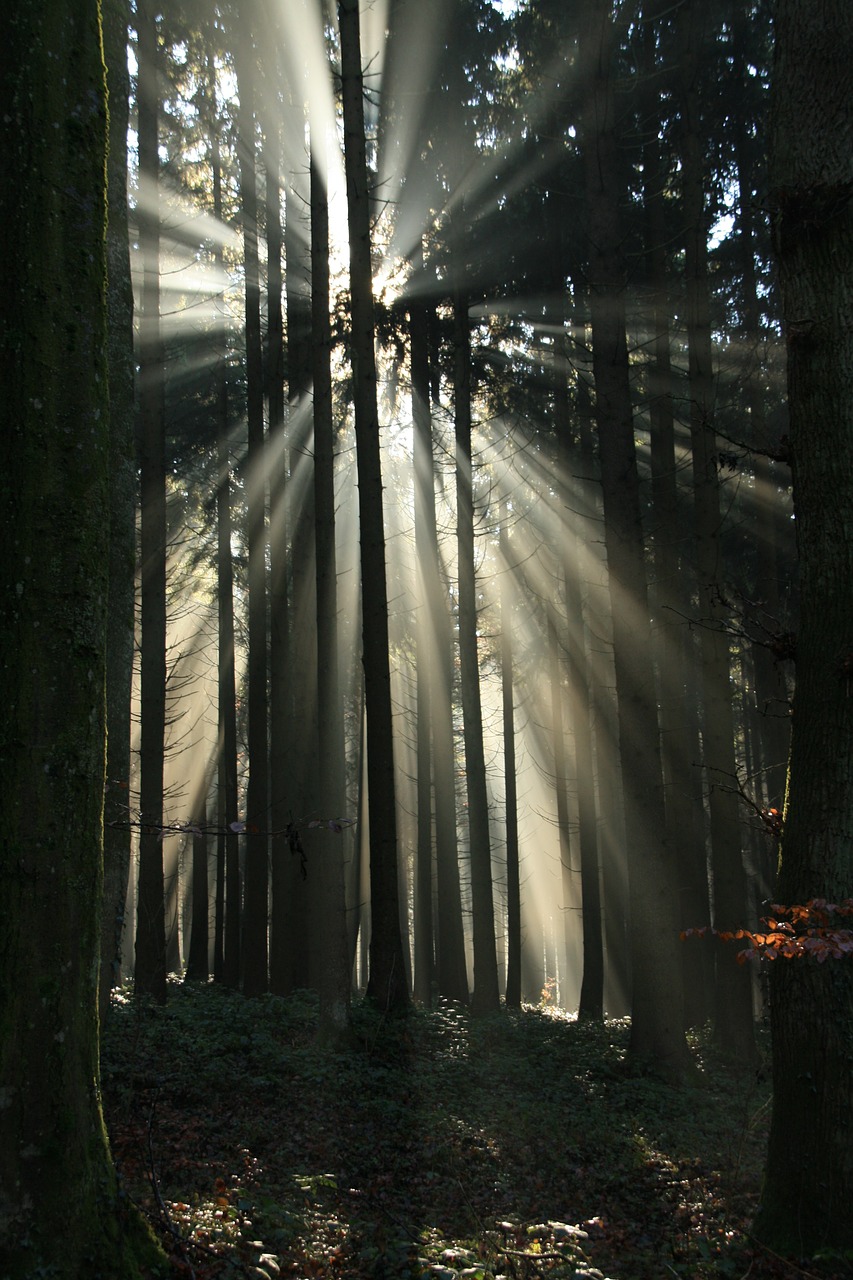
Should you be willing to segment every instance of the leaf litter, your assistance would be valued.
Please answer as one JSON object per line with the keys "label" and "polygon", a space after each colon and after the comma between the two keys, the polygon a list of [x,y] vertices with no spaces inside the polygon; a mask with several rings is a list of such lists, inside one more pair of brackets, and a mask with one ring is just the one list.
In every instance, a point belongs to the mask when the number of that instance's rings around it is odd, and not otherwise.
{"label": "leaf litter", "polygon": [[541,1280],[751,1277],[760,1280],[850,1276],[849,1264],[777,1259],[750,1240],[749,1225],[757,1206],[769,1119],[769,1073],[716,1059],[702,1036],[694,1044],[702,1068],[700,1084],[679,1090],[630,1071],[626,1058],[628,1022],[580,1023],[551,1007],[530,1007],[479,1020],[450,1002],[389,1021],[363,1002],[353,1004],[351,1041],[335,1052],[320,1044],[316,998],[308,993],[248,1000],[212,984],[173,984],[166,1007],[155,1007],[118,992],[103,1036],[102,1083],[110,1139],[124,1190],[151,1222],[169,1260],[164,1275],[200,1280],[289,1277],[299,1280]]}

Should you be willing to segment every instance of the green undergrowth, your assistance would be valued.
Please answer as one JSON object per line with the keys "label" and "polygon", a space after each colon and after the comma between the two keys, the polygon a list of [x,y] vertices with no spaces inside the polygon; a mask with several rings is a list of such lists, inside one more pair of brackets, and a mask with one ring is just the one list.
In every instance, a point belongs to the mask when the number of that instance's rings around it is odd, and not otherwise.
{"label": "green undergrowth", "polygon": [[628,1023],[580,1024],[552,1009],[529,1008],[478,1021],[452,1004],[386,1021],[364,1002],[353,1005],[353,1039],[345,1051],[333,1052],[319,1045],[317,1001],[309,993],[249,1000],[211,985],[174,985],[165,1008],[147,1006],[118,993],[105,1031],[102,1076],[110,1138],[126,1191],[150,1218],[170,1255],[175,1275],[212,1276],[413,1277],[531,1280],[588,1274],[618,1277],[794,1276],[787,1264],[754,1250],[746,1233],[758,1196],[769,1109],[767,1074],[717,1061],[700,1038],[694,1046],[701,1065],[701,1085],[678,1090],[630,1072],[626,1059]]}

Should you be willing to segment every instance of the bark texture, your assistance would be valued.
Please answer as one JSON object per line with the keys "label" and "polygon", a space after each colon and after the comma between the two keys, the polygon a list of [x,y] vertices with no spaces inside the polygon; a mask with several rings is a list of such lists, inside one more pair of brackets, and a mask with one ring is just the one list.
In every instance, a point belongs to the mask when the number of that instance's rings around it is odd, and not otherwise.
{"label": "bark texture", "polygon": [[0,320],[0,692],[4,712],[0,726],[0,867],[4,888],[0,933],[0,1251],[3,1277],[137,1275],[134,1250],[124,1233],[99,1102],[97,1016],[105,765],[105,684],[109,535],[109,431],[106,350],[106,96],[99,5],[22,0],[0,16],[0,148],[14,180],[0,186],[0,227],[8,250],[0,262],[3,311]]}
{"label": "bark texture", "polygon": [[[786,326],[791,450],[801,589],[801,624],[798,640],[789,779],[777,896],[784,903],[802,903],[816,896],[834,901],[853,895],[853,388],[853,121],[849,108],[853,83],[853,13],[845,0],[826,0],[817,7],[798,0],[781,0],[777,7],[771,154],[771,192],[775,210],[775,238]],[[810,1254],[820,1247],[849,1250],[853,1245],[853,1076],[853,970],[846,961],[776,963],[771,982],[774,1100],[763,1203],[755,1226],[757,1237],[779,1251]]]}

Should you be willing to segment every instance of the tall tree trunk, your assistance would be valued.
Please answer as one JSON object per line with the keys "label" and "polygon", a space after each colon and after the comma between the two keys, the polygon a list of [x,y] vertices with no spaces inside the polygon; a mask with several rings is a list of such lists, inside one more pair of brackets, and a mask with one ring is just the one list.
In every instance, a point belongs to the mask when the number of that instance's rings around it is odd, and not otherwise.
{"label": "tall tree trunk", "polygon": [[243,30],[237,33],[239,117],[240,196],[244,247],[246,368],[248,443],[246,466],[248,498],[248,755],[249,775],[246,806],[245,881],[241,951],[243,992],[250,996],[261,994],[268,988],[268,864],[269,800],[267,712],[267,607],[266,584],[266,493],[259,268],[254,95],[255,59],[251,36]]}
{"label": "tall tree trunk", "polygon": [[374,311],[370,249],[370,203],[366,156],[358,0],[340,0],[339,9],[349,241],[353,375],[359,502],[364,680],[367,722],[367,763],[369,802],[371,904],[370,975],[367,992],[383,1009],[405,1009],[410,1001],[405,979],[399,910],[398,863],[384,524],[374,341]]}
{"label": "tall tree trunk", "polygon": [[[581,535],[574,516],[569,515],[562,532],[561,574],[564,586],[566,610],[565,668],[573,717],[578,805],[578,835],[582,908],[583,958],[578,1017],[601,1021],[604,1011],[604,951],[590,695],[591,674],[587,660],[581,584]],[[569,385],[561,364],[567,356],[564,331],[558,341],[557,379],[554,394],[554,414],[556,437],[557,481],[565,508],[570,512],[579,505],[570,496],[571,469],[570,460],[573,449]],[[564,200],[553,194],[548,203],[551,240],[559,273],[558,285],[563,331],[567,321],[565,218]],[[573,483],[581,489],[586,482],[580,480]]]}
{"label": "tall tree trunk", "polygon": [[[713,356],[707,264],[707,230],[698,81],[704,26],[700,8],[702,0],[692,0],[679,12],[683,118],[682,189],[685,223],[685,269],[696,568],[702,621],[700,640],[703,704],[703,759],[707,776],[713,884],[714,924],[718,930],[735,930],[746,921],[749,908],[738,799],[733,783],[737,773],[734,742],[729,645],[724,608],[723,574],[720,559],[721,508],[715,434],[713,428]],[[714,1036],[718,1047],[748,1063],[755,1055],[751,979],[748,968],[731,963],[731,949],[720,943],[717,948],[714,996]]]}
{"label": "tall tree trunk", "polygon": [[554,602],[550,599],[546,605],[547,648],[551,707],[551,730],[554,767],[554,778],[562,894],[562,938],[565,960],[561,967],[562,979],[559,1003],[567,1008],[567,980],[576,934],[573,903],[576,887],[573,881],[568,792],[568,768],[564,721],[561,653],[565,651],[565,645],[560,643]]}
{"label": "tall tree trunk", "polygon": [[[411,306],[411,343],[414,449],[416,547],[424,604],[418,632],[419,732],[422,707],[426,715],[426,726],[431,733],[432,763],[435,791],[435,824],[436,918],[434,922],[435,963],[438,994],[444,998],[466,1002],[469,994],[463,930],[459,871],[454,746],[452,715],[452,629],[446,593],[441,576],[435,504],[435,478],[430,401],[428,336],[430,307],[420,301]],[[420,680],[425,676],[423,694]]]}
{"label": "tall tree trunk", "polygon": [[[853,86],[853,24],[847,0],[829,0],[817,10],[802,0],[779,0],[775,14],[776,48],[770,139],[770,188],[787,339],[791,453],[800,575],[801,624],[798,636],[790,766],[777,896],[785,904],[800,904],[819,897],[835,903],[853,895],[853,700],[850,693],[853,664],[853,563],[850,552],[853,517],[853,449],[850,432],[853,392],[853,150],[849,105]],[[806,959],[775,964],[770,974],[774,1096],[765,1184],[755,1234],[779,1252],[808,1256],[820,1248],[848,1251],[853,1247],[853,969],[845,958],[820,964]]]}
{"label": "tall tree trunk", "polygon": [[[670,333],[671,304],[667,268],[666,182],[659,137],[659,87],[656,45],[662,40],[661,25],[671,17],[666,0],[653,0],[644,13],[643,52],[646,90],[647,134],[643,146],[644,233],[649,310],[652,334],[648,380],[652,482],[655,651],[658,671],[661,749],[664,782],[667,836],[678,860],[679,922],[683,929],[711,920],[702,797],[696,786],[696,755],[692,739],[687,691],[694,645],[685,621],[692,612],[691,586],[695,576],[693,557],[683,549],[691,544],[677,485],[679,470],[676,449]],[[681,950],[686,1026],[702,1026],[709,1018],[713,978],[713,944],[699,940]]]}
{"label": "tall tree trunk", "polygon": [[474,974],[472,1009],[477,1014],[488,1014],[499,1008],[499,988],[495,938],[495,927],[487,785],[482,726],[474,553],[473,469],[471,433],[471,354],[467,296],[457,291],[453,301],[454,396],[456,454],[457,538],[460,672],[468,807],[469,847],[471,877]]}
{"label": "tall tree trunk", "polygon": [[[217,921],[214,974],[233,989],[239,985],[242,908],[241,873],[237,830],[238,812],[236,673],[233,601],[233,573],[231,491],[231,448],[228,415],[227,350],[225,320],[219,315],[216,326],[214,376],[217,434],[217,460],[218,482],[216,498],[217,534],[217,601],[218,673],[217,696],[218,718],[217,810],[220,829],[217,839]],[[209,52],[207,93],[210,121],[213,210],[218,223],[223,219],[219,124],[216,114],[216,75],[214,59]],[[215,248],[216,269],[224,270],[224,254],[220,243]]]}
{"label": "tall tree trunk", "polygon": [[[322,796],[328,818],[334,821],[343,812],[345,761],[339,675],[333,409],[331,367],[329,232],[328,198],[314,148],[326,145],[326,139],[313,140],[310,170],[311,212],[312,320],[314,451],[314,493],[316,568],[317,700],[318,738]],[[320,1035],[333,1044],[349,1031],[350,971],[347,937],[342,834],[325,836],[326,843],[319,853],[321,911],[318,922],[318,983],[320,998]]]}
{"label": "tall tree trunk", "polygon": [[265,117],[264,164],[266,179],[267,290],[267,331],[265,375],[269,431],[270,551],[270,614],[269,669],[271,874],[270,963],[270,989],[277,994],[286,994],[292,989],[291,938],[288,920],[292,861],[289,833],[292,775],[288,767],[293,744],[293,681],[290,662],[288,578],[287,461],[285,442],[285,392],[282,248],[282,126],[278,114],[278,98],[270,90]]}
{"label": "tall tree trunk", "polygon": [[511,582],[508,503],[505,496],[501,504],[500,543],[502,570],[500,608],[501,630],[501,667],[503,746],[505,790],[507,928],[507,950],[505,1000],[507,1008],[521,1008],[522,945],[517,782],[515,741]]}
{"label": "tall tree trunk", "polygon": [[435,698],[443,696],[432,659],[436,644],[432,612],[431,578],[438,574],[434,498],[433,459],[429,402],[429,360],[427,340],[427,316],[424,304],[417,300],[409,308],[412,395],[415,549],[420,588],[416,638],[416,708],[417,836],[414,897],[414,995],[421,1004],[430,1006],[436,969],[435,962],[433,898],[432,705]]}
{"label": "tall tree trunk", "polygon": [[158,72],[158,37],[153,6],[144,0],[137,9],[139,74],[138,89],[138,135],[141,200],[140,215],[140,241],[143,263],[140,326],[139,384],[141,515],[141,562],[140,829],[135,978],[136,993],[166,1001],[166,943],[163,856],[163,776],[165,725],[166,650],[166,554],[165,423],[163,352],[160,331]]}
{"label": "tall tree trunk", "polygon": [[130,861],[129,788],[131,720],[130,708],[134,641],[134,592],[136,477],[133,444],[134,387],[133,305],[128,238],[127,175],[127,131],[129,81],[126,56],[129,18],[128,0],[109,0],[103,9],[105,59],[108,67],[109,115],[108,218],[107,241],[108,269],[108,350],[110,414],[110,566],[107,657],[107,790],[105,798],[104,874],[104,908],[102,918],[100,1013],[102,1023],[108,1012],[110,989],[119,981]]}
{"label": "tall tree trunk", "polygon": [[98,4],[24,0],[0,13],[0,147],[11,176],[0,186],[0,228],[6,250],[0,262],[0,387],[0,685],[3,713],[0,723],[0,869],[4,884],[0,917],[0,1094],[3,1100],[0,1151],[0,1252],[3,1274],[13,1280],[42,1274],[70,1280],[98,1269],[103,1275],[139,1276],[135,1246],[143,1231],[124,1222],[101,1115],[98,1073],[98,993],[105,767],[105,684],[109,570],[110,454],[106,316],[107,106]]}
{"label": "tall tree trunk", "polygon": [[595,391],[605,519],[605,539],[613,617],[614,657],[627,837],[630,905],[630,938],[633,982],[631,1046],[632,1055],[650,1062],[659,1073],[677,1080],[688,1070],[689,1057],[683,1032],[675,895],[675,864],[665,840],[664,811],[645,566],[625,327],[615,106],[611,74],[613,39],[609,0],[586,0],[579,55],[581,65],[592,69],[582,133],[590,240],[589,273]]}

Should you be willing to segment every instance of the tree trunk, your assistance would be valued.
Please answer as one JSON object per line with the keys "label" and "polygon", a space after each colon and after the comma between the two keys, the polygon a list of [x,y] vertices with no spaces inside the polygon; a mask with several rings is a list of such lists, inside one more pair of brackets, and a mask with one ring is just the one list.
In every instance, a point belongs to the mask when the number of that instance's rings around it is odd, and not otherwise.
{"label": "tree trunk", "polygon": [[140,241],[143,263],[140,328],[139,380],[141,517],[140,796],[141,817],[137,906],[135,991],[164,1003],[166,996],[166,943],[163,856],[163,777],[166,698],[166,535],[164,370],[160,327],[158,75],[158,37],[153,6],[144,0],[137,9],[139,74],[138,89],[138,123],[140,186],[144,196],[140,211]]}
{"label": "tree trunk", "polygon": [[186,973],[186,981],[207,981],[209,976],[209,903],[207,815],[206,798],[203,797],[197,819],[197,827],[192,837],[191,890],[192,907],[190,929],[190,942]]}
{"label": "tree trunk", "polygon": [[567,755],[564,724],[562,674],[560,656],[565,649],[558,636],[556,612],[553,601],[549,600],[546,605],[548,662],[551,705],[551,730],[554,765],[554,780],[559,848],[562,898],[562,937],[565,960],[561,968],[562,978],[559,1003],[568,1008],[567,978],[575,941],[574,899],[576,886],[573,881],[572,857],[569,816]]}
{"label": "tree trunk", "polygon": [[495,939],[495,927],[486,770],[482,729],[474,551],[473,476],[471,432],[471,354],[467,297],[457,292],[453,302],[454,393],[456,451],[457,536],[460,674],[463,717],[471,877],[474,972],[472,1010],[485,1016],[499,1008],[499,989]]}
{"label": "tree trunk", "polygon": [[4,895],[0,921],[0,1096],[3,1100],[0,1148],[0,1252],[3,1275],[15,1280],[42,1274],[72,1280],[97,1270],[104,1275],[138,1276],[142,1247],[156,1261],[137,1221],[124,1221],[103,1124],[98,1077],[98,994],[105,768],[105,689],[109,562],[110,456],[106,315],[107,105],[98,4],[23,0],[0,14],[0,148],[12,178],[0,186],[0,229],[7,249],[0,262],[3,308],[0,320],[0,588],[0,766],[0,866]]}
{"label": "tree trunk", "polygon": [[[314,449],[314,495],[316,567],[317,708],[320,773],[319,783],[326,817],[333,821],[342,815],[345,795],[345,755],[339,679],[333,404],[332,399],[328,198],[314,148],[327,142],[313,140],[310,170],[311,210],[312,321]],[[350,970],[347,939],[342,834],[327,834],[319,851],[320,912],[317,931],[319,945],[317,958],[321,1037],[329,1044],[342,1040],[349,1032]]]}
{"label": "tree trunk", "polygon": [[266,524],[265,519],[266,491],[258,239],[258,203],[256,190],[254,80],[256,72],[252,40],[246,31],[237,32],[237,71],[240,106],[239,125],[240,195],[244,247],[246,368],[248,441],[246,475],[248,498],[248,756],[249,774],[246,805],[246,848],[242,938],[241,945],[243,993],[252,997],[268,990],[268,836],[270,819],[268,771],[267,684]]}
{"label": "tree trunk", "polygon": [[347,200],[349,229],[353,383],[359,499],[364,680],[367,723],[367,762],[369,805],[371,904],[370,976],[367,993],[383,1008],[404,1010],[408,1005],[399,912],[398,864],[384,524],[374,341],[374,313],[370,248],[370,204],[367,174],[358,0],[339,0]]}
{"label": "tree trunk", "polygon": [[591,245],[589,270],[595,392],[605,520],[605,538],[613,618],[614,658],[627,838],[630,909],[630,942],[633,980],[631,1053],[668,1078],[680,1079],[688,1069],[689,1057],[683,1032],[677,925],[674,895],[675,865],[665,839],[664,811],[644,551],[625,327],[615,108],[611,74],[613,36],[609,0],[587,0],[579,52],[581,65],[593,68],[582,134]]}
{"label": "tree trunk", "polygon": [[130,706],[134,643],[134,610],[135,520],[137,487],[133,445],[134,388],[133,305],[128,238],[127,181],[127,131],[129,81],[126,56],[129,16],[128,0],[110,0],[103,8],[105,58],[108,66],[109,114],[108,220],[107,241],[108,269],[108,347],[111,457],[110,464],[110,568],[107,657],[107,789],[105,800],[104,871],[104,906],[102,918],[100,1013],[102,1023],[108,1012],[110,990],[120,979],[131,849],[129,799],[131,718]]}
{"label": "tree trunk", "polygon": [[[801,625],[798,637],[790,767],[777,896],[784,904],[800,904],[816,897],[835,902],[853,895],[853,650],[853,563],[850,552],[853,523],[853,446],[850,441],[853,394],[853,146],[849,106],[853,81],[853,16],[846,0],[829,0],[817,10],[802,0],[782,0],[777,4],[770,189],[787,339],[790,445],[800,569]],[[847,960],[829,960],[823,966],[809,960],[777,961],[771,973],[774,1099],[763,1202],[754,1229],[759,1239],[775,1250],[807,1257],[820,1248],[853,1249],[853,1085],[853,970]]]}
{"label": "tree trunk", "polygon": [[[228,413],[226,322],[219,316],[216,329],[214,372],[217,436],[218,486],[216,496],[217,540],[218,684],[217,689],[218,721],[217,810],[220,829],[217,838],[217,923],[215,946],[214,975],[233,989],[239,985],[241,967],[240,954],[242,910],[242,892],[238,834],[235,830],[238,819],[236,676],[233,600],[233,570],[231,496],[231,453]],[[207,106],[210,118],[213,213],[218,222],[222,221],[222,182],[218,120],[216,116],[216,75],[213,57],[208,53]],[[215,265],[220,272],[225,268],[222,245],[215,245]]]}
{"label": "tree trunk", "polygon": [[507,1008],[519,1009],[521,1004],[521,910],[517,789],[515,742],[511,583],[508,523],[508,503],[504,497],[501,508],[500,541],[502,572],[500,606],[501,632],[501,668],[506,841],[507,947],[505,1000]]}
{"label": "tree trunk", "polygon": [[[707,781],[710,824],[714,925],[719,930],[735,930],[750,921],[738,799],[735,789],[736,769],[730,664],[720,543],[722,521],[716,443],[713,427],[713,376],[709,286],[707,270],[707,230],[698,77],[702,52],[703,0],[691,0],[679,12],[682,115],[682,194],[685,223],[685,262],[695,554],[701,615],[700,640],[703,705],[703,760]],[[717,944],[714,996],[714,1039],[720,1049],[748,1063],[755,1057],[751,980],[749,969],[732,963],[731,948]]]}

